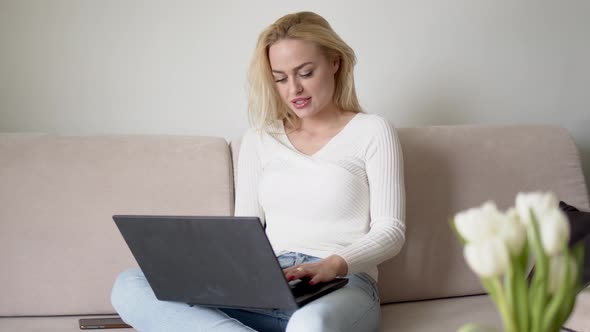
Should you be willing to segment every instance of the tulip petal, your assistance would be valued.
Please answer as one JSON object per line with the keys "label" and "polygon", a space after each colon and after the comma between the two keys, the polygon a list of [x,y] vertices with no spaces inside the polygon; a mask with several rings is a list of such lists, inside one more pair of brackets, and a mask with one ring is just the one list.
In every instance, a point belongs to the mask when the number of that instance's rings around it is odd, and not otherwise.
{"label": "tulip petal", "polygon": [[539,218],[541,241],[544,249],[548,256],[553,256],[561,252],[569,238],[570,234],[570,226],[564,213],[558,210],[552,210],[541,216]]}
{"label": "tulip petal", "polygon": [[480,277],[485,278],[503,275],[507,271],[510,260],[508,250],[505,243],[498,238],[492,238],[490,239],[476,243],[468,243],[464,248],[464,255],[467,262],[471,269]]}

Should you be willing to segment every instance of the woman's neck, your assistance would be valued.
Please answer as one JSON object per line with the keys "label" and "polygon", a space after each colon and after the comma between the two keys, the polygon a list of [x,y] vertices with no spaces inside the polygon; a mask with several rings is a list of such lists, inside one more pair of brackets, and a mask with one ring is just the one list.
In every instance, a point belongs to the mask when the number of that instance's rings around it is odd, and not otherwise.
{"label": "woman's neck", "polygon": [[348,117],[347,113],[335,107],[323,110],[313,116],[304,118],[296,118],[296,120],[293,127],[288,127],[290,132],[305,132],[313,135],[319,133],[342,127],[342,125],[348,122]]}

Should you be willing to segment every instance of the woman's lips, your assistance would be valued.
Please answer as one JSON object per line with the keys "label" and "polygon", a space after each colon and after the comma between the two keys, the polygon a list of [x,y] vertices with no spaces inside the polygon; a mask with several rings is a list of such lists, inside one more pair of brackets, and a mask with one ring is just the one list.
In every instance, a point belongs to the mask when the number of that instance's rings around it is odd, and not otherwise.
{"label": "woman's lips", "polygon": [[311,99],[311,97],[307,97],[309,98],[297,98],[292,100],[291,102],[295,108],[300,109],[305,107],[310,103]]}

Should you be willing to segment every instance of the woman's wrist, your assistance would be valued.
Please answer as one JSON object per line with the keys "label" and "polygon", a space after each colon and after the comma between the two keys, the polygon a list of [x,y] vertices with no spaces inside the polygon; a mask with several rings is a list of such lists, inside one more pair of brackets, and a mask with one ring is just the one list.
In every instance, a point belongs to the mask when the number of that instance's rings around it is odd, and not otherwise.
{"label": "woman's wrist", "polygon": [[337,255],[332,255],[326,258],[336,275],[341,277],[344,276],[348,274],[348,265],[346,261],[341,256]]}

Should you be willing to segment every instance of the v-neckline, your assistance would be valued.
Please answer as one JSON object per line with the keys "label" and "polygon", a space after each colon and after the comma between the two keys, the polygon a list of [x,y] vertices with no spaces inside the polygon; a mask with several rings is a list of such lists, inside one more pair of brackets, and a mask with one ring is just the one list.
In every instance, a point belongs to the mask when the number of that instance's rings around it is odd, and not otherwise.
{"label": "v-neckline", "polygon": [[286,139],[287,144],[295,151],[303,156],[312,158],[316,156],[325,150],[329,146],[333,144],[337,137],[342,135],[342,133],[346,131],[347,128],[351,126],[351,124],[361,113],[357,113],[333,136],[322,146],[316,151],[312,154],[307,154],[299,150],[291,141],[286,131],[283,121],[280,122],[281,127]]}

